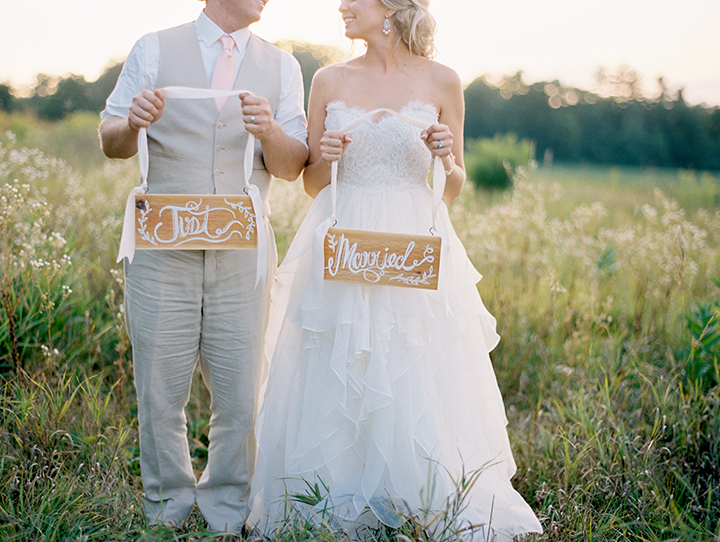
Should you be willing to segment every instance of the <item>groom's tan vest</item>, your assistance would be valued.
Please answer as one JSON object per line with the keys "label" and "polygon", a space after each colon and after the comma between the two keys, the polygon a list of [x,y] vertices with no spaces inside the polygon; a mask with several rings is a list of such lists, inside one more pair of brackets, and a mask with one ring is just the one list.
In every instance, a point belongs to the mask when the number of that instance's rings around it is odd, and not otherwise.
{"label": "groom's tan vest", "polygon": [[[243,157],[248,135],[243,126],[241,101],[236,97],[230,97],[220,114],[213,99],[166,99],[163,116],[148,129],[149,162],[148,193],[199,194],[242,194],[244,185],[243,172]],[[160,64],[157,87],[178,86],[207,89],[209,84],[203,63],[194,24],[190,23],[181,26],[160,31]],[[281,90],[281,50],[251,34],[247,49],[235,86],[267,99],[274,115]],[[260,143],[256,141],[253,173],[250,182],[257,185],[266,201],[271,180],[262,158]]]}

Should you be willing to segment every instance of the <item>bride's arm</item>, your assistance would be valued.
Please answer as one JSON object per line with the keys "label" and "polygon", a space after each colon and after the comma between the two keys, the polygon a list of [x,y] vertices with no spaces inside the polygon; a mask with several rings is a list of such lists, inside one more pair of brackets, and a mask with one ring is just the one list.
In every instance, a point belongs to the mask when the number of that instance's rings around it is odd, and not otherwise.
{"label": "bride's arm", "polygon": [[313,198],[331,181],[331,161],[339,160],[350,140],[350,134],[343,134],[338,131],[325,131],[326,106],[331,100],[333,92],[332,80],[334,71],[332,67],[319,70],[313,78],[308,105],[308,136],[309,158],[303,174],[303,185],[306,192]]}
{"label": "bride's arm", "polygon": [[[464,122],[464,98],[460,79],[456,72],[449,67],[436,63],[433,78],[438,98],[435,103],[439,105],[439,122],[428,129],[426,141],[433,155],[441,156],[445,173],[450,172],[446,179],[446,184],[443,197],[447,202],[456,198],[461,193],[466,177],[463,154],[464,142],[463,126]],[[437,140],[443,140],[443,148],[437,148]],[[451,155],[454,155],[454,165]]]}

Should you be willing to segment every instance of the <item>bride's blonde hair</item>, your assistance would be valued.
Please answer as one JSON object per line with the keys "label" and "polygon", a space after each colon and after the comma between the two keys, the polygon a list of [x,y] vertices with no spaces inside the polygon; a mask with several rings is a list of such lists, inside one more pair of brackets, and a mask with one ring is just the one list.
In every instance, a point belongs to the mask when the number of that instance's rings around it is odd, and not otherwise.
{"label": "bride's blonde hair", "polygon": [[436,23],[429,11],[429,0],[381,0],[382,4],[387,8],[396,12],[393,18],[394,25],[401,39],[408,47],[411,53],[432,59],[435,53],[434,37],[436,30]]}

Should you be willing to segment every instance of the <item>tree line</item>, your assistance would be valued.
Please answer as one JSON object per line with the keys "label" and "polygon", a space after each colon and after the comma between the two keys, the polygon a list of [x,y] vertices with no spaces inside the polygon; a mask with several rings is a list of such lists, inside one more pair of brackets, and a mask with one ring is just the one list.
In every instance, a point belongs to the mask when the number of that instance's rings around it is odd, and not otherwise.
{"label": "tree line", "polygon": [[118,63],[107,68],[95,82],[87,82],[83,76],[71,75],[60,77],[43,74],[37,75],[35,85],[30,91],[28,96],[16,96],[13,88],[6,84],[0,84],[0,110],[8,113],[19,112],[30,112],[45,120],[59,120],[74,113],[85,111],[98,113],[105,107],[105,102],[115,85],[122,69],[122,63]]}
{"label": "tree line", "polygon": [[[106,100],[114,88],[123,66],[122,62],[108,67],[96,81],[88,83],[83,76],[71,75],[62,77],[43,74],[37,75],[35,86],[24,93],[28,96],[20,96],[10,85],[0,83],[0,110],[7,113],[20,112],[29,112],[44,120],[59,120],[77,112],[93,112],[98,113],[104,109]],[[301,44],[290,42],[280,42],[278,46],[289,51],[300,62],[305,89],[305,104],[306,108],[312,77],[319,68],[342,59],[342,53],[335,48],[323,45]]]}
{"label": "tree line", "polygon": [[[599,91],[591,92],[561,85],[558,81],[524,84],[521,72],[492,83],[486,76],[476,79],[464,91],[466,104],[465,137],[469,140],[509,134],[534,143],[538,159],[545,162],[586,163],[683,168],[705,170],[720,170],[720,108],[686,104],[682,91],[672,92],[659,79],[657,93],[649,95],[643,90],[639,76],[632,70],[624,68],[614,73],[603,71],[599,73]],[[88,82],[81,76],[72,75],[61,77],[38,75],[36,84],[27,97],[17,97],[10,85],[0,84],[0,109],[6,112],[29,111],[43,119],[57,120],[79,111],[100,112],[120,73],[122,64],[111,65],[95,82]],[[307,98],[313,73],[323,65],[339,60],[342,55],[334,47],[289,43],[280,44],[292,52],[301,65]]]}
{"label": "tree line", "polygon": [[686,104],[682,90],[673,93],[659,80],[659,92],[650,96],[642,91],[637,73],[630,71],[600,78],[601,93],[593,93],[570,87],[563,87],[558,81],[523,84],[521,73],[505,77],[497,83],[490,83],[486,77],[477,79],[465,89],[466,111],[465,138],[487,138],[502,134],[511,134],[535,143],[538,160],[572,163],[587,163],[713,170],[720,170],[720,108]]}

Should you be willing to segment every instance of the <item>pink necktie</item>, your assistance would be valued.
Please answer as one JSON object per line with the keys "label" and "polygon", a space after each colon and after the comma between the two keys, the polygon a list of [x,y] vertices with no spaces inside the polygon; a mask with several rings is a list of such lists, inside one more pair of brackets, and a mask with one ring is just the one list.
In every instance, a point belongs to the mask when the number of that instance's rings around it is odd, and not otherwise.
{"label": "pink necktie", "polygon": [[[235,68],[232,53],[232,49],[235,44],[234,40],[231,36],[225,35],[220,38],[223,48],[216,61],[211,82],[211,89],[218,90],[232,90],[234,85],[235,73]],[[219,111],[222,111],[229,97],[216,97],[215,100]]]}

